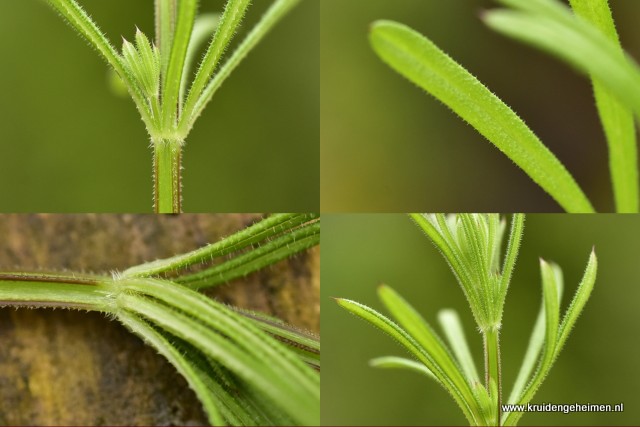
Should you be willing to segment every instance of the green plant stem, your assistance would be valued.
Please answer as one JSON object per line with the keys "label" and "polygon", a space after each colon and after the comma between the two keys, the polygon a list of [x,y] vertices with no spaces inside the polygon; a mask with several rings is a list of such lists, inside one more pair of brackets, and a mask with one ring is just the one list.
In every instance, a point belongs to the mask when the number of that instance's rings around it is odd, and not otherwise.
{"label": "green plant stem", "polygon": [[109,277],[58,274],[52,273],[25,273],[1,272],[0,277],[0,306],[55,307],[62,307],[72,309],[80,309],[93,311],[112,312],[113,308],[111,296],[115,290]]}
{"label": "green plant stem", "polygon": [[153,143],[154,151],[154,204],[156,213],[181,213],[181,154],[182,148],[180,142],[174,141],[161,140]]}
{"label": "green plant stem", "polygon": [[497,402],[497,419],[495,421],[496,425],[500,425],[501,407],[501,375],[500,359],[499,336],[499,330],[496,328],[489,328],[484,333],[485,352],[486,384],[487,390],[491,390],[491,380],[496,382],[497,396],[491,396],[493,402]]}

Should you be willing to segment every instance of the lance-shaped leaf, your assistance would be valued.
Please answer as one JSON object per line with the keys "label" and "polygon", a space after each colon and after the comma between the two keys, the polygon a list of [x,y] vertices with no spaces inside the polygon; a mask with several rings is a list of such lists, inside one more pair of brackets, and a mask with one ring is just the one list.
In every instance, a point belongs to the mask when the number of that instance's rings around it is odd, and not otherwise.
{"label": "lance-shaped leaf", "polygon": [[472,75],[422,35],[404,25],[389,21],[378,21],[371,26],[370,39],[372,46],[381,59],[398,72],[422,88],[448,106],[505,154],[521,168],[568,212],[593,212],[593,207],[573,178],[561,163],[542,143],[515,113]]}
{"label": "lance-shaped leaf", "polygon": [[475,399],[467,400],[466,394],[461,391],[447,375],[437,361],[412,337],[405,331],[392,321],[375,310],[354,301],[343,299],[336,299],[338,304],[353,314],[359,317],[388,334],[428,368],[436,377],[442,385],[452,396],[463,412],[468,421],[472,425],[476,425],[479,418],[479,409],[475,405]]}
{"label": "lance-shaped leaf", "polygon": [[[609,165],[617,212],[638,212],[639,207],[638,198],[640,191],[638,187],[638,167],[635,124],[632,111],[621,104],[614,95],[601,83],[596,78],[592,77],[592,81],[596,103],[607,141],[609,153]],[[594,25],[608,37],[618,48],[622,56],[623,52],[607,0],[571,0],[570,4],[576,13]]]}
{"label": "lance-shaped leaf", "polygon": [[[561,322],[559,328],[556,323],[556,328],[555,332],[556,338],[551,338],[553,349],[547,342],[548,337],[552,334],[553,323],[555,315],[550,316],[546,314],[546,306],[549,302],[553,307],[553,303],[545,297],[545,317],[546,321],[545,330],[545,341],[540,362],[534,375],[519,398],[515,403],[520,404],[525,404],[531,400],[547,375],[565,343],[572,328],[585,305],[593,289],[595,282],[597,271],[597,259],[594,252],[592,251],[584,274],[574,297]],[[504,419],[504,425],[516,425],[518,421],[522,416],[523,412],[511,412]],[[553,353],[551,357],[547,355],[549,352]]]}
{"label": "lance-shaped leaf", "polygon": [[213,77],[204,89],[198,94],[189,94],[190,100],[187,102],[193,102],[193,106],[185,107],[185,112],[190,112],[182,117],[180,128],[181,132],[188,132],[193,125],[194,121],[198,118],[215,93],[248,54],[269,32],[291,9],[298,4],[301,0],[276,0],[237,48],[230,57]]}
{"label": "lance-shaped leaf", "polygon": [[129,268],[122,273],[122,277],[146,277],[155,276],[163,273],[180,271],[211,260],[216,257],[227,255],[266,240],[270,238],[287,232],[305,223],[317,220],[320,215],[312,213],[308,214],[274,214],[215,243],[203,247],[185,254],[181,254],[170,258],[153,261]]}

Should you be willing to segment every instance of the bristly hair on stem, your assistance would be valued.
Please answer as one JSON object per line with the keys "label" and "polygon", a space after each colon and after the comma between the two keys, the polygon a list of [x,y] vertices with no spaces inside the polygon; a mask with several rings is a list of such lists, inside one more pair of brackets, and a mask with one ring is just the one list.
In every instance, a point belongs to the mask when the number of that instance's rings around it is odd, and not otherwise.
{"label": "bristly hair on stem", "polygon": [[[460,284],[483,338],[483,349],[485,365],[485,381],[482,385],[458,315],[453,309],[442,309],[438,316],[447,341],[442,339],[413,306],[387,285],[379,287],[379,297],[392,316],[395,322],[371,308],[354,301],[338,298],[337,303],[348,311],[384,331],[404,347],[416,360],[393,357],[378,358],[371,361],[373,367],[410,369],[434,380],[450,393],[471,425],[484,426],[515,425],[523,413],[519,412],[503,413],[501,353],[499,336],[505,300],[517,258],[524,230],[524,214],[514,214],[511,219],[508,239],[504,256],[502,256],[506,223],[498,214],[409,214],[412,218],[442,254]],[[519,374],[507,403],[526,405],[532,398],[551,368],[592,291],[596,276],[597,260],[593,251],[577,291],[562,320],[560,314],[560,297],[563,286],[561,269],[556,265],[541,261],[543,305]]]}

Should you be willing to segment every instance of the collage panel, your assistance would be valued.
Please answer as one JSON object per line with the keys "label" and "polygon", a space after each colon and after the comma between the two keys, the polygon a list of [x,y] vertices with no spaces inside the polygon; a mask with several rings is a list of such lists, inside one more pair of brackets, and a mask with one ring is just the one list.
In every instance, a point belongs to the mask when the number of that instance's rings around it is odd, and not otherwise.
{"label": "collage panel", "polygon": [[[360,1],[322,0],[321,5],[321,111],[322,207],[326,212],[391,212],[416,211],[467,212],[638,212],[637,148],[633,112],[638,110],[640,69],[632,58],[638,58],[638,28],[632,21],[640,12],[640,3],[610,0],[613,21],[606,1],[571,0],[571,6],[584,20],[574,16],[563,0],[470,0],[460,1],[380,0]],[[615,28],[631,61],[620,57]],[[588,76],[595,77],[597,102]]]}
{"label": "collage panel", "polygon": [[[38,0],[34,1],[7,1],[0,3],[0,48],[7,64],[0,72],[0,128],[3,134],[0,143],[0,212],[127,212],[175,211],[171,195],[182,199],[182,212],[319,211],[319,58],[318,0],[240,1],[154,1]],[[178,11],[172,8],[179,3],[185,18],[168,78],[173,45],[159,40],[164,31],[171,42],[171,25]],[[197,9],[192,33],[186,24]],[[227,4],[232,4],[222,26],[222,14]],[[165,5],[161,11],[154,16],[154,5]],[[210,43],[221,27],[215,44]],[[163,197],[154,197],[154,188]]]}
{"label": "collage panel", "polygon": [[0,425],[320,425],[319,273],[319,219],[317,214],[184,214],[179,216],[94,214],[72,215],[0,215],[0,335]]}
{"label": "collage panel", "polygon": [[[639,293],[637,283],[640,271],[634,255],[640,250],[635,234],[640,233],[640,220],[637,216],[545,214],[509,215],[485,214],[324,214],[322,274],[322,331],[324,339],[322,397],[322,425],[495,425],[495,396],[501,396],[502,403],[532,403],[528,413],[503,413],[502,422],[507,425],[635,425],[639,415],[636,403],[640,376],[636,363],[640,348],[635,338],[640,331],[637,314]],[[494,372],[492,362],[491,325],[500,324],[497,372],[501,385],[486,386],[486,372]],[[498,284],[512,270],[504,301]],[[551,320],[540,314],[543,301],[550,306]],[[538,360],[546,367],[537,375]],[[515,264],[506,261],[517,253]],[[537,338],[531,338],[535,326]]]}

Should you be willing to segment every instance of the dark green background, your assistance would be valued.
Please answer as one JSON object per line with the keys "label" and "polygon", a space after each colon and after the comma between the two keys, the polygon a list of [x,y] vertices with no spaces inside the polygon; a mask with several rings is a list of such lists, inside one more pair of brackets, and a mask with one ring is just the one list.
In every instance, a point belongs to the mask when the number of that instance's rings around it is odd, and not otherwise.
{"label": "dark green background", "polygon": [[[494,33],[482,23],[479,16],[482,11],[497,6],[497,2],[485,0],[321,0],[321,115],[322,211],[339,212],[465,211],[552,212],[561,210],[557,204],[504,155],[444,106],[392,70],[375,56],[367,40],[368,25],[377,19],[391,19],[407,24],[428,37],[476,76],[516,111],[569,170],[599,211],[612,211],[613,199],[610,187],[606,146],[595,109],[589,81],[562,63],[538,51]],[[640,57],[640,28],[637,24],[640,8],[639,1],[610,0],[624,46],[634,57]]]}
{"label": "dark green background", "polygon": [[[147,134],[132,101],[114,96],[107,84],[107,67],[104,61],[41,0],[6,0],[0,2],[0,51],[2,56],[0,72],[0,212],[142,212],[152,210],[151,152]],[[318,1],[305,0],[256,48],[225,83],[194,127],[184,151],[184,211],[246,212],[263,211],[311,211],[319,209],[319,160],[318,145],[319,123],[319,40]],[[153,2],[125,0],[80,0],[119,50],[122,36],[132,41],[136,25],[149,35],[153,36]],[[272,1],[255,1],[237,38],[242,39]],[[224,0],[201,1],[201,11],[222,11]]]}
{"label": "dark green background", "polygon": [[[416,225],[405,215],[324,215],[323,219],[322,256],[322,312],[321,327],[323,339],[322,422],[326,425],[463,425],[467,422],[451,397],[434,382],[411,372],[373,369],[367,366],[368,360],[379,355],[408,355],[386,335],[337,306],[329,297],[344,297],[364,303],[386,314],[376,295],[378,283],[385,283],[395,288],[440,332],[435,315],[440,308],[452,307],[459,311],[479,370],[482,366],[482,344],[463,294],[442,257]],[[562,307],[563,314],[581,278],[593,245],[598,256],[599,266],[594,291],[556,363],[534,399],[533,403],[625,403],[624,413],[524,414],[520,425],[635,425],[640,418],[640,372],[637,365],[640,352],[638,312],[640,267],[637,256],[640,251],[640,215],[527,215],[522,247],[506,301],[501,338],[503,374],[503,392],[508,396],[518,371],[541,301],[539,257],[558,263],[564,270],[565,290]]]}

